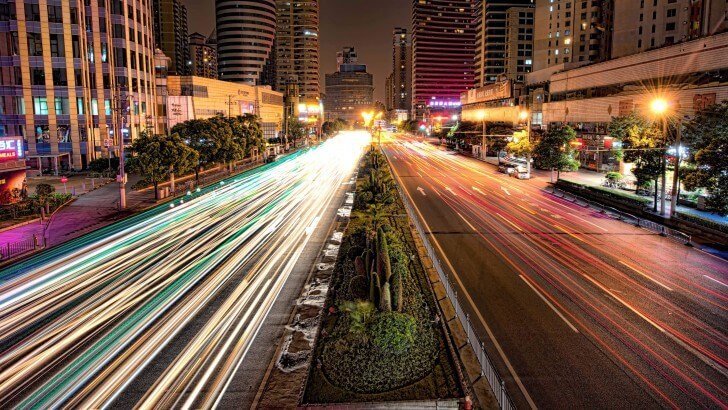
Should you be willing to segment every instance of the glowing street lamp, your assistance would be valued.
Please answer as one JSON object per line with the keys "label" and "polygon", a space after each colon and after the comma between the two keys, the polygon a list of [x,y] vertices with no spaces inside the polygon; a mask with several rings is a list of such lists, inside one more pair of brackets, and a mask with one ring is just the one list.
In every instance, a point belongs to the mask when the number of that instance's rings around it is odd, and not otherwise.
{"label": "glowing street lamp", "polygon": [[[660,97],[655,97],[650,104],[650,109],[653,114],[661,119],[662,123],[662,134],[665,145],[667,144],[667,116],[670,105],[667,99]],[[664,154],[661,159],[662,169],[661,193],[660,206],[660,214],[665,217],[666,213],[666,159]],[[657,202],[655,199],[654,204],[654,211],[657,212]],[[676,173],[678,167],[676,165]],[[677,163],[679,165],[679,159]]]}

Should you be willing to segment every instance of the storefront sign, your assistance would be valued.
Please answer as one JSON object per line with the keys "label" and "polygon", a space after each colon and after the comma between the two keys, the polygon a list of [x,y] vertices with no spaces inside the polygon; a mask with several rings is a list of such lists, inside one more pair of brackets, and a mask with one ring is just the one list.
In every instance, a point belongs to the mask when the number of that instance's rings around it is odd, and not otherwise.
{"label": "storefront sign", "polygon": [[461,95],[462,104],[471,104],[483,102],[499,100],[512,98],[512,85],[510,80],[492,84],[479,88],[467,91]]}
{"label": "storefront sign", "polygon": [[0,161],[4,162],[9,161],[13,161],[24,158],[23,143],[21,137],[0,137]]}

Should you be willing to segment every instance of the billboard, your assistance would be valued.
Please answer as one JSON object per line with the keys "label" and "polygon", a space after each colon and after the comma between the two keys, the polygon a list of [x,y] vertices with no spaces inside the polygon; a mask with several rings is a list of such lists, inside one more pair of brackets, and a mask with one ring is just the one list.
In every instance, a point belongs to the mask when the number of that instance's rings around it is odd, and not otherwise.
{"label": "billboard", "polygon": [[512,85],[510,80],[506,80],[501,82],[490,84],[480,88],[470,90],[461,94],[461,101],[463,105],[506,99],[512,98],[513,95],[512,90]]}
{"label": "billboard", "polygon": [[21,137],[0,137],[0,162],[16,161],[24,158],[24,154],[23,141]]}

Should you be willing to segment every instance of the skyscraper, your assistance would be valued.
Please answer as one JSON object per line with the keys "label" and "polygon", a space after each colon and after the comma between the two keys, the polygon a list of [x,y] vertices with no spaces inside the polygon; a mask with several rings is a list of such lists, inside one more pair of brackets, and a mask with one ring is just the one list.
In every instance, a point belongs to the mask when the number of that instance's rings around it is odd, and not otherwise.
{"label": "skyscraper", "polygon": [[326,91],[326,106],[328,118],[333,119],[341,118],[351,123],[355,123],[361,119],[361,113],[372,108],[374,104],[373,94],[374,90],[372,74],[368,73],[366,65],[359,64],[354,47],[348,47],[337,54],[338,72],[325,75]]}
{"label": "skyscraper", "polygon": [[12,0],[7,8],[0,8],[0,20],[7,20],[0,27],[0,97],[4,111],[0,119],[0,134],[25,138],[29,166],[34,170],[82,169],[92,160],[115,150],[119,143],[120,134],[128,144],[143,130],[153,127],[156,114],[152,9],[151,2],[125,2],[121,0],[109,0],[103,8],[95,1],[86,6],[82,0],[68,0],[40,5],[20,0]]}
{"label": "skyscraper", "polygon": [[271,55],[276,29],[276,0],[216,0],[216,24],[218,55],[218,71],[220,80],[246,83],[252,85],[258,84],[262,73]]}
{"label": "skyscraper", "polygon": [[391,96],[392,110],[401,110],[410,111],[412,106],[412,50],[411,39],[406,28],[395,28],[393,32],[393,68],[391,80]]}
{"label": "skyscraper", "polygon": [[[534,41],[534,71],[564,64],[575,63],[601,62],[611,58],[613,9],[613,0],[578,1],[566,0],[537,0],[536,5]],[[635,0],[624,0],[634,4]]]}
{"label": "skyscraper", "polygon": [[276,60],[276,88],[280,91],[284,91],[286,83],[297,83],[300,99],[311,102],[316,101],[320,98],[319,72],[319,4],[318,0],[297,1],[277,0]]}
{"label": "skyscraper", "polygon": [[184,75],[188,73],[189,69],[187,65],[190,58],[190,52],[188,42],[188,32],[187,9],[182,0],[153,0],[154,24],[154,32],[155,46],[163,51],[171,60],[169,70],[170,74]]}
{"label": "skyscraper", "polygon": [[418,119],[433,111],[456,111],[460,104],[460,94],[473,86],[474,80],[473,71],[475,32],[473,21],[473,2],[468,0],[413,0],[412,38],[413,60],[412,96],[413,112]]}
{"label": "skyscraper", "polygon": [[634,54],[655,48],[696,39],[701,37],[726,31],[727,27],[726,17],[727,1],[695,0],[664,0],[640,2],[623,0],[615,0],[614,11],[613,58]]}
{"label": "skyscraper", "polygon": [[216,79],[218,75],[218,66],[216,45],[209,40],[209,38],[199,33],[194,33],[189,36],[190,57],[189,72],[190,75]]}
{"label": "skyscraper", "polygon": [[[478,0],[475,9],[476,46],[475,55],[475,87],[480,87],[496,81],[500,75],[507,74],[509,66],[518,70],[514,73],[510,73],[509,77],[513,79],[522,78],[530,69],[530,65],[525,64],[526,60],[531,58],[533,35],[533,11],[523,8],[533,6],[533,0]],[[509,43],[516,48],[508,51]]]}

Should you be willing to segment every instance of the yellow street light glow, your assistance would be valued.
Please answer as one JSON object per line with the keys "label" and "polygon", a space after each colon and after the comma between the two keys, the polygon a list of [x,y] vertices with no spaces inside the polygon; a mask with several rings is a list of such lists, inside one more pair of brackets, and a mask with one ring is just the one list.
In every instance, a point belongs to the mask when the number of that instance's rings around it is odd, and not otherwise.
{"label": "yellow street light glow", "polygon": [[529,113],[528,111],[524,110],[523,110],[519,112],[519,117],[521,120],[525,120],[528,119]]}
{"label": "yellow street light glow", "polygon": [[662,115],[668,110],[669,106],[669,104],[667,100],[659,97],[654,99],[651,103],[650,107],[652,112],[657,115]]}

